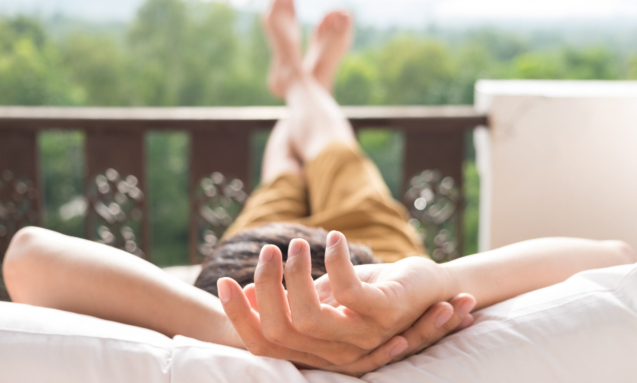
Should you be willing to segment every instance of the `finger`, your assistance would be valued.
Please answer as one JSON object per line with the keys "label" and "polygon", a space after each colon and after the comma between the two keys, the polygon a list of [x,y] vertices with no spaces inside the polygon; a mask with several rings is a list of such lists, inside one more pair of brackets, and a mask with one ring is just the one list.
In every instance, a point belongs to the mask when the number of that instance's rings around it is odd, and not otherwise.
{"label": "finger", "polygon": [[394,358],[394,361],[400,360],[408,356],[427,348],[455,330],[469,314],[470,311],[475,307],[476,301],[474,297],[468,294],[460,294],[448,302],[441,302],[432,306],[408,329],[402,334],[407,340],[409,344],[408,348],[402,353]]}
{"label": "finger", "polygon": [[351,261],[346,239],[344,235],[337,231],[331,231],[327,237],[327,244],[325,258],[325,263],[333,294],[336,300],[342,305],[356,312],[363,314],[371,314],[376,312],[383,307],[381,305],[385,300],[385,296],[372,286],[367,284],[363,284],[356,273],[353,265]]}
{"label": "finger", "polygon": [[377,369],[391,362],[394,357],[404,352],[404,350],[409,346],[407,340],[401,336],[395,336],[387,342],[376,349],[371,353],[353,363],[343,366],[334,366],[324,367],[323,369],[342,373],[358,377],[366,373]]}
{"label": "finger", "polygon": [[282,283],[282,256],[279,248],[272,245],[266,245],[261,250],[254,278],[255,282],[255,289],[257,305],[259,307],[261,316],[261,324],[264,331],[271,325],[274,327],[274,320],[280,320],[288,318],[289,310],[285,293]]}
{"label": "finger", "polygon": [[[339,341],[352,344],[361,349],[372,350],[387,339],[381,339],[371,346],[361,340],[367,328],[359,315],[355,313],[348,314],[329,304],[321,304],[315,284],[311,276],[311,257],[309,244],[305,241],[295,239],[290,243],[288,258],[285,267],[285,277],[292,324],[298,332],[315,338],[332,341]],[[369,336],[363,340],[369,340]]]}
{"label": "finger", "polygon": [[[282,276],[282,258],[280,250],[276,247],[268,245],[263,248],[260,256],[259,263],[255,272],[255,288],[259,311],[262,332],[267,341],[298,351],[311,353],[334,364],[346,364],[358,359],[368,352],[350,344],[323,340],[298,332],[294,327],[291,321],[286,295],[281,282]],[[302,241],[305,245],[309,247],[306,242]]]}
{"label": "finger", "polygon": [[263,336],[259,319],[257,313],[251,310],[250,305],[247,298],[238,284],[233,280],[229,278],[220,278],[217,283],[221,302],[225,312],[247,349],[255,355],[289,360],[315,367],[326,367],[332,364],[327,361],[314,355],[289,349],[270,342]]}
{"label": "finger", "polygon": [[309,245],[306,241],[299,239],[295,239],[290,243],[287,261],[285,267],[285,277],[292,323],[296,329],[311,336],[316,326],[316,325],[322,323],[321,318],[322,315],[319,298],[311,274],[311,257]]}
{"label": "finger", "polygon": [[468,314],[458,326],[454,331],[455,332],[461,331],[462,330],[473,325],[474,321],[474,318],[472,314]]}
{"label": "finger", "polygon": [[256,297],[256,292],[254,283],[250,283],[243,288],[244,293],[246,296],[250,304],[251,308],[257,312],[259,312],[258,307],[258,303]]}

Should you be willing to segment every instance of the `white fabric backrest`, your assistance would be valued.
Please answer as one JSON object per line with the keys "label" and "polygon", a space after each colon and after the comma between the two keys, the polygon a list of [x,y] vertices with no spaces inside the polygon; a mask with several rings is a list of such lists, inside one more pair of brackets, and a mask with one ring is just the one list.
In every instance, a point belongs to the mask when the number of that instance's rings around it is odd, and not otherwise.
{"label": "white fabric backrest", "polygon": [[477,109],[488,114],[490,127],[476,135],[476,147],[481,179],[480,224],[480,250],[484,251],[528,239],[552,236],[566,236],[596,239],[617,239],[626,241],[637,249],[637,205],[634,201],[637,189],[637,81],[547,81],[483,80],[476,84],[475,104]]}

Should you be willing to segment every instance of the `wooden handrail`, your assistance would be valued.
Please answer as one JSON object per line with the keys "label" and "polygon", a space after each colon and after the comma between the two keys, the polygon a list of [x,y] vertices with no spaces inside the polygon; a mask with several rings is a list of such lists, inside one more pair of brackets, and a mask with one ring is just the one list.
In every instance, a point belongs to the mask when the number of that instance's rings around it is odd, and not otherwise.
{"label": "wooden handrail", "polygon": [[[283,107],[185,107],[163,108],[148,107],[120,108],[84,107],[0,107],[0,129],[5,128],[14,129],[18,128],[35,129],[49,128],[70,129],[78,128],[85,129],[102,129],[106,127],[115,127],[123,129],[166,129],[211,128],[233,126],[239,129],[270,128],[272,123],[287,116],[287,108]],[[472,106],[346,106],[341,108],[345,115],[356,126],[383,126],[422,130],[457,129],[465,129],[469,126],[485,125],[487,120],[485,115],[477,112]]]}

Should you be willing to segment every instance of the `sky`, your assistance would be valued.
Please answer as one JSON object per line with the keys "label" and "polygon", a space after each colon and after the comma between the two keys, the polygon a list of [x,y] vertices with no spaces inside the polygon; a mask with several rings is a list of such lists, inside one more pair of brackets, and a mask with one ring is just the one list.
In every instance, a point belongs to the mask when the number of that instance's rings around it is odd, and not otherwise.
{"label": "sky", "polygon": [[[373,26],[380,28],[391,27],[421,27],[433,23],[440,25],[472,24],[491,21],[512,23],[519,22],[557,22],[568,20],[584,22],[591,21],[613,22],[626,21],[637,21],[637,0],[442,0],[296,0],[297,10],[300,18],[307,23],[315,23],[328,10],[336,8],[345,8],[353,11],[359,24]],[[35,13],[44,16],[57,14],[99,21],[127,21],[133,18],[137,8],[145,0],[0,0],[0,12],[9,14],[17,12]],[[263,10],[270,0],[225,0],[238,8],[248,10]]]}

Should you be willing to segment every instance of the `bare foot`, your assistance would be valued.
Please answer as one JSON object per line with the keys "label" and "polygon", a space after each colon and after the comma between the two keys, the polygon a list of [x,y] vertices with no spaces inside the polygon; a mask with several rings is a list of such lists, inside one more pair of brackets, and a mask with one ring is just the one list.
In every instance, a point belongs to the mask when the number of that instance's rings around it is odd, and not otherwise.
{"label": "bare foot", "polygon": [[295,12],[293,0],[273,0],[270,9],[263,19],[264,28],[266,32],[272,51],[272,61],[268,81],[269,86],[272,93],[279,97],[284,97],[289,82],[292,77],[301,73],[302,69],[301,63],[300,38],[300,28],[295,16]]}
{"label": "bare foot", "polygon": [[327,14],[317,27],[311,39],[308,50],[303,62],[303,67],[306,72],[312,74],[315,78],[326,90],[331,91],[333,84],[333,79],[341,58],[349,48],[352,42],[352,18],[348,12],[344,11],[334,11]]}

